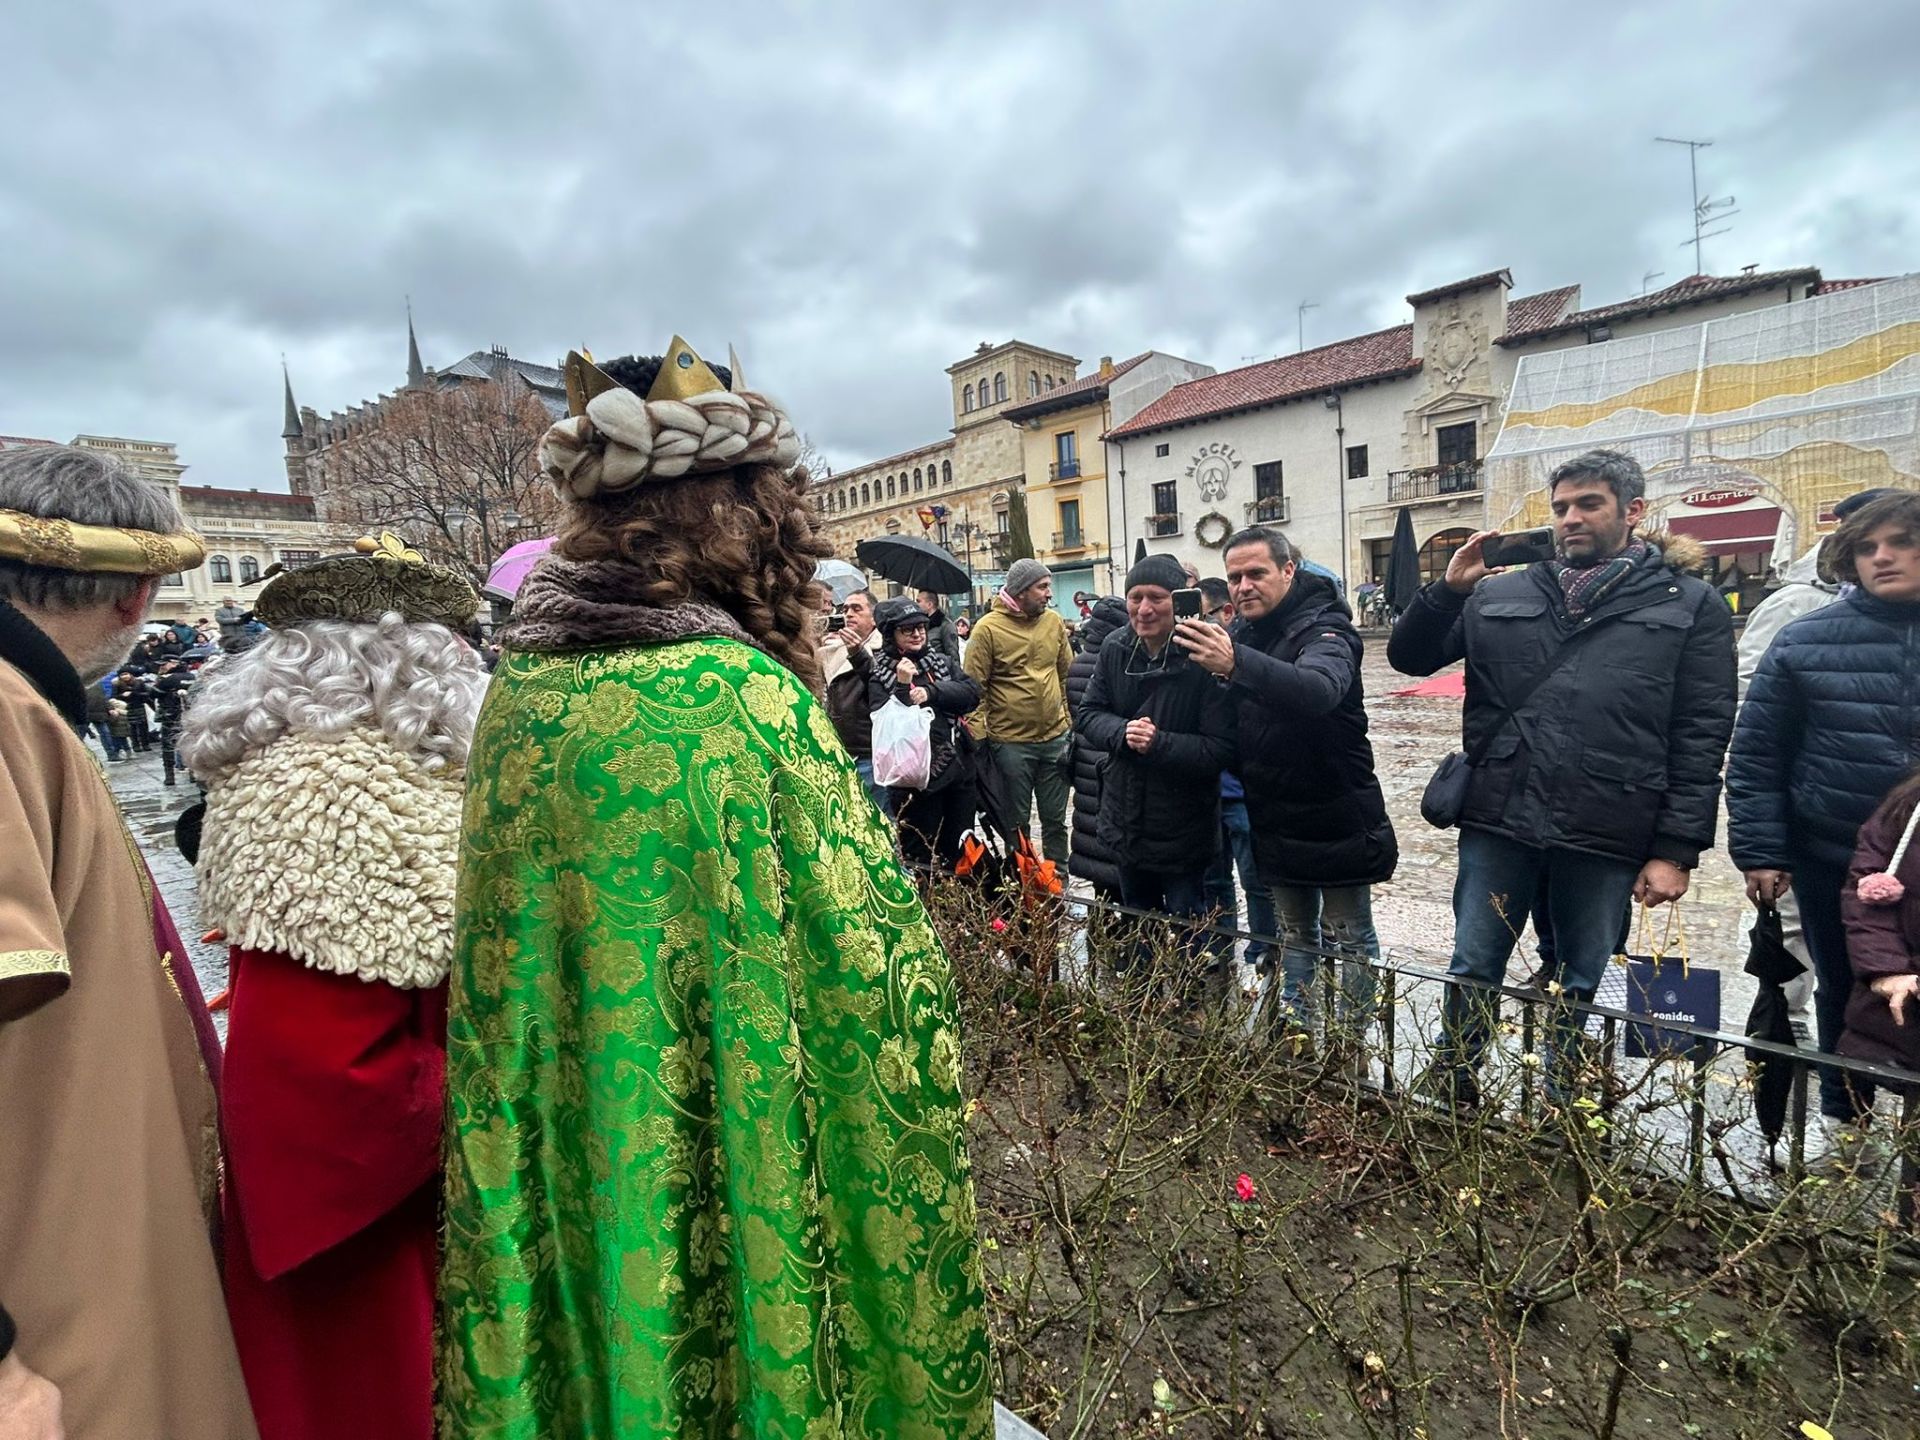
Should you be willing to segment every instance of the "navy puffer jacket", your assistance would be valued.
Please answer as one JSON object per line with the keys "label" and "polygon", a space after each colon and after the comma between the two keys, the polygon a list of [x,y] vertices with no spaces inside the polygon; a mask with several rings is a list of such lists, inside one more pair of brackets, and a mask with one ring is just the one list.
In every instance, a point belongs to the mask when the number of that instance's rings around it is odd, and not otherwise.
{"label": "navy puffer jacket", "polygon": [[1794,870],[1807,863],[1838,871],[1848,867],[1859,830],[1892,788],[1920,763],[1920,602],[1895,603],[1850,588],[1837,602],[1786,625],[1765,654],[1739,716],[1727,774],[1731,856],[1738,868]]}

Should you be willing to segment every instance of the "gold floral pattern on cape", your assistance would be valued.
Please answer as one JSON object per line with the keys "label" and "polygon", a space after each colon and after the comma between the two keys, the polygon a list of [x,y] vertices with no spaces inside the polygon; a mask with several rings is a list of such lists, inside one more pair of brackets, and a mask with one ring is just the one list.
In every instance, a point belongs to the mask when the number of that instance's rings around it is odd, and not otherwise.
{"label": "gold floral pattern on cape", "polygon": [[440,1399],[446,1438],[751,1436],[759,1440],[975,1440],[991,1433],[991,1381],[949,966],[875,810],[820,706],[789,673],[748,645],[695,639],[657,647],[568,654],[512,653],[502,662],[480,719],[469,767],[448,1052],[450,1120]]}

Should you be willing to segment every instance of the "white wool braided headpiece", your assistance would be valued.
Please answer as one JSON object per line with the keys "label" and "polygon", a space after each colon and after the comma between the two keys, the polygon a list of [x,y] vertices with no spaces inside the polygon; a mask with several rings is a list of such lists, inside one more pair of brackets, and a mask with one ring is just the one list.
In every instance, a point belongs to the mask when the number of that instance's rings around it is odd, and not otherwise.
{"label": "white wool braided headpiece", "polygon": [[543,439],[540,454],[544,472],[562,496],[580,499],[627,490],[636,484],[724,470],[739,464],[762,463],[790,468],[799,458],[800,444],[789,418],[774,401],[756,392],[711,391],[683,399],[647,400],[631,390],[615,387],[591,397],[583,413],[554,422]]}

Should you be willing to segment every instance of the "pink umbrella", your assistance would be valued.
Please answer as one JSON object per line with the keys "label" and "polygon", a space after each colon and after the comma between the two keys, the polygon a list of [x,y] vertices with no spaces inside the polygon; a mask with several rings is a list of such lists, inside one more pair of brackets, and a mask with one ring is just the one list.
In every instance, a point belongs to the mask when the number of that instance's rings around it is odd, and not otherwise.
{"label": "pink umbrella", "polygon": [[491,567],[482,591],[487,597],[511,603],[533,566],[555,543],[555,536],[516,543],[507,549]]}

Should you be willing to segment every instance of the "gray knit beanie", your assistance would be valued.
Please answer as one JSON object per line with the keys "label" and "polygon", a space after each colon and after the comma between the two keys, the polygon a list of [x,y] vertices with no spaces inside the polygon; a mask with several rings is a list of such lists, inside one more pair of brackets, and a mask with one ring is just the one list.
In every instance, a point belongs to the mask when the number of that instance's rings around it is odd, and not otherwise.
{"label": "gray knit beanie", "polygon": [[1051,572],[1045,564],[1030,558],[1021,558],[1013,562],[1009,569],[1005,589],[1009,595],[1017,597],[1036,584],[1051,578]]}

